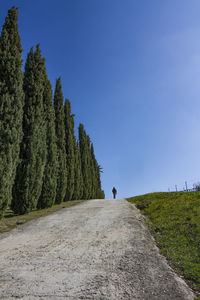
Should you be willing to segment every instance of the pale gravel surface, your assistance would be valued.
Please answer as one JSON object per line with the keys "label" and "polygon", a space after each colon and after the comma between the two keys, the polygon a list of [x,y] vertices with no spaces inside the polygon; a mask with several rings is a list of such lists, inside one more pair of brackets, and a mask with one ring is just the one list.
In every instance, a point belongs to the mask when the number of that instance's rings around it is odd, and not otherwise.
{"label": "pale gravel surface", "polygon": [[84,299],[114,300],[155,299],[184,300],[194,299],[193,293],[183,281],[171,269],[167,264],[165,259],[160,255],[154,241],[145,224],[144,218],[134,206],[123,199],[118,200],[91,200],[70,208],[64,209],[51,215],[39,219],[20,226],[9,233],[0,235],[0,299],[25,299],[29,300],[44,299],[69,299],[73,300]]}

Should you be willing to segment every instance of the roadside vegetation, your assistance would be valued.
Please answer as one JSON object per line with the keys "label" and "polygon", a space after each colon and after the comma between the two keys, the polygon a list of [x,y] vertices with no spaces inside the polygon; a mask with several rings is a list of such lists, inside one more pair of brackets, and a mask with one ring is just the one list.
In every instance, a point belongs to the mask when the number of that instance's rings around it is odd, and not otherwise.
{"label": "roadside vegetation", "polygon": [[29,213],[22,215],[15,215],[13,211],[9,209],[7,209],[4,216],[0,221],[0,233],[7,232],[11,230],[19,225],[21,225],[29,221],[45,216],[62,209],[63,208],[67,208],[76,205],[85,201],[87,200],[72,200],[74,201],[61,202],[63,203],[53,205],[52,207],[47,208],[38,210],[34,210]]}
{"label": "roadside vegetation", "polygon": [[105,198],[104,192],[101,187],[101,168],[95,157],[94,147],[85,129],[83,124],[79,124],[78,139],[75,135],[75,128],[74,115],[71,111],[71,104],[69,100],[64,98],[60,76],[56,81],[55,92],[53,90],[39,44],[31,48],[27,56],[23,73],[22,47],[20,35],[18,31],[18,10],[15,6],[9,10],[0,34],[0,220],[10,206],[14,213],[19,215],[26,214],[37,209],[49,208],[54,204],[59,204],[63,202],[80,199]]}
{"label": "roadside vegetation", "polygon": [[183,276],[190,286],[196,291],[197,295],[200,295],[200,192],[171,192],[169,193],[153,193],[134,197],[127,199],[130,202],[134,203],[139,210],[147,217],[147,222],[160,250],[161,253],[166,256],[171,266],[175,268],[178,274]]}

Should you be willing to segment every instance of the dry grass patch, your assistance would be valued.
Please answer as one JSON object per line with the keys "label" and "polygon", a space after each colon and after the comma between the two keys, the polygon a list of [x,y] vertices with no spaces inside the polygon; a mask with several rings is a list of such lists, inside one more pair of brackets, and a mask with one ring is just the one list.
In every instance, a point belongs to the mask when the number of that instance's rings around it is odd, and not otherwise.
{"label": "dry grass patch", "polygon": [[0,220],[0,233],[1,233],[9,231],[17,226],[25,223],[34,219],[35,219],[48,215],[61,209],[73,206],[83,202],[87,200],[74,200],[72,201],[62,202],[61,204],[53,205],[52,207],[44,209],[39,210],[35,210],[27,214],[21,215],[14,215],[14,213],[10,210],[8,209],[5,214],[4,218]]}

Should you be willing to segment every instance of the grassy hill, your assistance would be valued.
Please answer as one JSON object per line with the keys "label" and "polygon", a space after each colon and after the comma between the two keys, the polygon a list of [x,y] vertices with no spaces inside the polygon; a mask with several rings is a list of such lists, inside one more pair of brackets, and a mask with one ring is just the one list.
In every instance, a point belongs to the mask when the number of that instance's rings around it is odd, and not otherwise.
{"label": "grassy hill", "polygon": [[170,263],[175,268],[177,272],[185,278],[193,289],[196,290],[197,294],[200,293],[200,192],[173,192],[169,193],[154,193],[133,197],[126,200],[136,204],[136,207],[140,209],[142,213],[148,217],[147,221],[159,247],[161,253],[165,255]]}

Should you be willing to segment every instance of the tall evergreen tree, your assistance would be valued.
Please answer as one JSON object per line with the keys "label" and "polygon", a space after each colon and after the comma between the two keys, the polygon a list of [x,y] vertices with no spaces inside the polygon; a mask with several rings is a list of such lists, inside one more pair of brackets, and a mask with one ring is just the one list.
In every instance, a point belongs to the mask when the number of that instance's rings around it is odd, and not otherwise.
{"label": "tall evergreen tree", "polygon": [[56,86],[54,96],[55,119],[55,128],[57,140],[58,162],[57,186],[56,199],[56,203],[60,203],[64,200],[66,192],[67,182],[67,175],[66,154],[66,148],[65,143],[66,139],[65,132],[64,118],[63,95],[62,91],[61,78],[58,78],[56,82]]}
{"label": "tall evergreen tree", "polygon": [[79,200],[83,198],[83,178],[82,174],[81,159],[79,144],[76,140],[77,139],[74,139],[75,157],[75,164],[74,181],[74,185],[73,200]]}
{"label": "tall evergreen tree", "polygon": [[75,174],[74,176],[75,170],[75,149],[74,140],[75,136],[74,135],[74,115],[71,114],[71,106],[70,101],[66,98],[64,107],[65,117],[64,121],[65,125],[66,145],[66,153],[67,173],[67,185],[66,190],[65,201],[70,200],[71,200],[73,195],[74,190],[74,186]]}
{"label": "tall evergreen tree", "polygon": [[17,8],[13,7],[9,10],[2,29],[0,40],[0,217],[2,217],[4,212],[12,198],[12,188],[16,172],[16,168],[19,161],[19,157],[20,145],[22,137],[22,127],[23,105],[24,98],[23,87],[23,82],[22,61],[21,57],[22,49],[20,37],[18,31],[18,12]]}
{"label": "tall evergreen tree", "polygon": [[90,144],[90,139],[89,135],[86,134],[86,144],[87,160],[87,166],[88,180],[89,184],[88,189],[88,199],[92,199],[94,196],[94,175],[95,177],[94,171],[92,159],[91,155]]}
{"label": "tall evergreen tree", "polygon": [[91,155],[93,164],[94,176],[93,182],[95,191],[94,197],[98,199],[99,197],[99,199],[103,198],[104,200],[105,196],[103,189],[102,191],[101,182],[101,178],[100,174],[102,171],[102,170],[97,161],[95,156],[93,144],[91,144]]}
{"label": "tall evergreen tree", "polygon": [[83,180],[83,193],[82,198],[85,199],[89,199],[90,197],[90,177],[89,154],[90,154],[88,150],[88,138],[84,128],[83,124],[80,124],[79,127],[79,142],[80,148],[81,164]]}
{"label": "tall evergreen tree", "polygon": [[44,91],[44,60],[41,56],[39,45],[37,45],[35,53],[32,47],[28,55],[25,67],[24,81],[23,88],[24,86],[25,99],[23,123],[23,132],[24,134],[21,146],[20,157],[21,162],[18,166],[16,175],[15,184],[13,190],[13,195],[12,208],[17,214],[22,214],[30,211],[36,207],[41,193],[44,168],[46,161],[46,137],[45,133],[46,129],[46,125],[44,113],[43,99]]}
{"label": "tall evergreen tree", "polygon": [[44,67],[44,92],[43,96],[44,114],[46,125],[46,138],[47,154],[47,158],[45,167],[44,172],[42,189],[40,197],[38,201],[37,207],[40,208],[50,207],[54,204],[56,196],[57,180],[58,165],[57,152],[56,138],[55,133],[55,113],[52,100],[53,100],[52,95],[52,87],[47,75],[45,65]]}
{"label": "tall evergreen tree", "polygon": [[95,157],[93,144],[91,144],[91,160],[92,176],[93,174],[92,179],[92,198],[97,198],[98,184],[98,177],[97,179],[98,175],[97,173],[98,167],[98,165]]}

